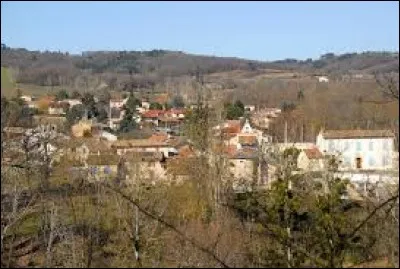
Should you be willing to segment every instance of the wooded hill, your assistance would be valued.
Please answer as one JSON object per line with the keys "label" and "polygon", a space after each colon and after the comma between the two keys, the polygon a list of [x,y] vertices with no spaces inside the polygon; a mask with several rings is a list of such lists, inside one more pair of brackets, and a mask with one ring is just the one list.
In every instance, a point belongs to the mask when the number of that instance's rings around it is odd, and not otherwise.
{"label": "wooded hill", "polygon": [[31,51],[24,49],[10,48],[2,43],[1,54],[1,66],[14,70],[16,83],[29,84],[44,86],[66,86],[75,84],[77,80],[82,80],[88,84],[90,79],[97,78],[98,83],[105,83],[111,88],[123,89],[129,81],[135,87],[141,87],[150,88],[167,77],[176,77],[194,75],[198,69],[204,74],[210,74],[222,72],[239,70],[248,71],[259,71],[264,69],[289,71],[310,73],[314,74],[339,75],[355,73],[370,74],[377,72],[399,72],[399,60],[398,53],[386,52],[378,52],[350,53],[339,55],[328,53],[316,60],[308,59],[304,61],[292,59],[270,62],[253,61],[244,59],[197,55],[176,51],[159,50],[143,51],[101,51],[85,52],[80,55],[71,55],[67,53]]}

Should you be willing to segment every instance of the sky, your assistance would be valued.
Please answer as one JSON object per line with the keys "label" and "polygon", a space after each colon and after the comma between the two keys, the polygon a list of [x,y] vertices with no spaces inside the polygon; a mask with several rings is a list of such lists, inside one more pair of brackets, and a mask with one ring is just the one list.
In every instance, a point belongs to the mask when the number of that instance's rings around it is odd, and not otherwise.
{"label": "sky", "polygon": [[102,2],[98,1],[76,2],[71,1],[33,2],[1,1],[1,42],[10,47],[44,51],[44,50],[68,52],[74,54],[79,54],[83,51],[100,50],[149,50],[156,49],[177,50],[197,54],[243,58],[256,60],[269,61],[291,58],[303,60],[310,58],[316,59],[322,54],[330,52],[337,54],[367,51],[399,51],[399,1],[355,2],[348,1],[334,2],[199,2],[191,1],[183,2],[164,1],[134,2]]}

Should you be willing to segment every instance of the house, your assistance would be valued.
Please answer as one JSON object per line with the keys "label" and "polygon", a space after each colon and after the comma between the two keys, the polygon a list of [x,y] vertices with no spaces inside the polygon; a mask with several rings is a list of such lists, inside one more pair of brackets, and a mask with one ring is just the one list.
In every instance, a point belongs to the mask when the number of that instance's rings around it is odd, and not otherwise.
{"label": "house", "polygon": [[30,108],[34,109],[38,109],[39,107],[38,101],[26,101],[26,105]]}
{"label": "house", "polygon": [[329,80],[328,77],[324,76],[319,76],[317,77],[318,81],[318,82],[322,82],[326,83],[330,81]]}
{"label": "house", "polygon": [[319,171],[323,170],[324,166],[324,159],[325,161],[324,155],[320,152],[318,148],[314,147],[316,148],[305,149],[300,152],[297,161],[297,167],[303,170],[308,171]]}
{"label": "house", "polygon": [[189,179],[195,175],[195,172],[197,167],[198,161],[199,161],[197,157],[193,156],[183,157],[178,156],[176,157],[167,159],[166,162],[167,176],[169,181],[174,182],[180,183],[184,181]]}
{"label": "house", "polygon": [[64,99],[62,102],[68,103],[70,108],[76,105],[78,105],[82,104],[82,101],[79,99]]}
{"label": "house", "polygon": [[118,168],[118,164],[120,161],[120,156],[113,154],[106,155],[89,155],[87,159],[84,162],[85,166],[88,170],[88,180],[90,181],[109,180],[114,179],[117,174]]}
{"label": "house", "polygon": [[282,152],[286,150],[287,149],[291,148],[295,148],[301,150],[312,149],[318,146],[315,145],[317,144],[311,143],[305,143],[295,142],[293,143],[276,143],[275,145],[277,146],[278,150]]}
{"label": "house", "polygon": [[141,104],[141,108],[145,109],[143,110],[146,111],[150,109],[150,102],[144,101],[142,101]]}
{"label": "house", "polygon": [[255,106],[253,105],[245,105],[244,109],[245,107],[245,111],[250,112],[256,111],[255,110]]}
{"label": "house", "polygon": [[26,95],[22,95],[21,97],[20,95],[20,99],[21,99],[25,102],[32,102],[34,98],[31,96]]}
{"label": "house", "polygon": [[233,189],[238,192],[249,190],[255,185],[260,186],[260,183],[268,183],[262,181],[263,177],[261,175],[263,171],[262,171],[258,161],[259,159],[258,150],[255,148],[246,148],[238,149],[234,146],[228,146],[223,150],[226,154],[228,167],[228,171],[230,179],[231,180]]}
{"label": "house", "polygon": [[119,138],[117,136],[109,132],[102,130],[101,130],[99,134],[100,137],[105,139],[109,141],[115,141]]}
{"label": "house", "polygon": [[[238,125],[237,124],[233,125],[234,129],[233,130],[231,125],[227,129],[232,132],[230,132],[230,136],[226,142],[227,145],[234,145],[240,148],[244,146],[248,146],[255,147],[261,142],[263,136],[263,132],[252,128],[248,119],[247,118],[239,132],[237,132]],[[240,120],[239,122],[239,128],[240,126]]]}
{"label": "house", "polygon": [[108,127],[112,129],[113,130],[118,130],[120,128],[120,124],[122,120],[123,119],[115,118],[109,118],[108,121]]}
{"label": "house", "polygon": [[101,155],[116,155],[116,150],[111,148],[111,142],[107,141],[97,138],[75,138],[70,140],[65,144],[66,151],[66,155],[67,155],[75,159],[82,160],[87,160],[89,156],[94,155],[100,156]]}
{"label": "house", "polygon": [[159,117],[157,126],[160,128],[171,130],[177,128],[178,128],[182,125],[182,121],[177,118],[163,117]]}
{"label": "house", "polygon": [[128,152],[122,156],[123,159],[127,168],[127,177],[128,183],[134,183],[135,180],[144,180],[153,184],[158,181],[162,181],[167,179],[167,174],[165,164],[165,158],[161,152]]}
{"label": "house", "polygon": [[129,97],[128,97],[124,99],[120,98],[116,99],[110,99],[109,104],[110,109],[115,108],[120,109],[124,108],[123,107],[126,103]]}
{"label": "house", "polygon": [[37,126],[42,126],[42,128],[45,128],[55,130],[55,131],[63,129],[67,120],[65,116],[61,115],[34,115],[33,117],[34,125]]}
{"label": "house", "polygon": [[172,108],[174,109],[171,109],[165,112],[165,116],[171,118],[183,119],[185,116],[186,111],[183,109],[178,109]]}
{"label": "house", "polygon": [[136,109],[137,112],[141,114],[142,114],[146,111],[148,110],[142,107],[137,106]]}
{"label": "house", "polygon": [[389,130],[325,130],[318,133],[316,144],[320,151],[324,154],[331,154],[339,157],[341,162],[339,166],[340,170],[382,170],[393,169],[394,140],[395,138],[394,134]]}
{"label": "house", "polygon": [[51,104],[50,104],[48,108],[48,114],[51,115],[62,115],[66,114],[66,110],[68,109],[69,104],[65,102],[55,102]]}
{"label": "house", "polygon": [[142,121],[145,122],[151,123],[157,126],[158,126],[158,119],[159,117],[164,115],[165,113],[165,111],[161,110],[148,110],[150,111],[145,111],[142,115]]}
{"label": "house", "polygon": [[167,158],[177,154],[178,153],[174,145],[171,145],[171,143],[164,141],[161,142],[148,139],[132,139],[128,140],[118,140],[112,143],[111,147],[117,150],[117,154],[122,155],[128,152],[161,152]]}

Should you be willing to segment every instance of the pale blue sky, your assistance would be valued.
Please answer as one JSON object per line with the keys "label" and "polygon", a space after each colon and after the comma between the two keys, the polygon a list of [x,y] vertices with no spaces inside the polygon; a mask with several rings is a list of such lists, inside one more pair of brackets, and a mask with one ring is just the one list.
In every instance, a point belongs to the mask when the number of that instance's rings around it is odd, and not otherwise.
{"label": "pale blue sky", "polygon": [[289,58],[305,59],[309,57],[316,58],[327,52],[341,53],[350,52],[360,52],[368,50],[380,50],[399,51],[399,5],[398,1],[388,2],[211,2],[48,2],[14,2],[1,1],[1,42],[12,47],[21,47],[33,50],[53,50],[74,53],[90,50],[146,50],[157,49],[180,50],[190,53],[223,56],[229,56],[260,60],[275,60]]}

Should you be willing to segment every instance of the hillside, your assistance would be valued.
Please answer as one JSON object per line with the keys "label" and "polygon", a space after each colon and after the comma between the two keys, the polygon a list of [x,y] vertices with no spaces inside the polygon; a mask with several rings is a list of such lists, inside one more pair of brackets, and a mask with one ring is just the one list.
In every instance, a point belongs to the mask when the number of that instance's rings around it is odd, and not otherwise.
{"label": "hillside", "polygon": [[241,73],[245,72],[247,77],[255,77],[266,74],[289,73],[298,73],[340,75],[355,73],[370,74],[377,72],[399,72],[398,53],[380,52],[351,53],[340,55],[330,53],[323,55],[317,60],[309,59],[305,61],[300,61],[293,59],[271,62],[252,61],[244,59],[196,55],[182,52],[161,50],[143,51],[103,51],[85,52],[80,55],[69,55],[68,53],[31,51],[24,49],[9,48],[3,44],[1,52],[1,67],[10,67],[17,71],[15,79],[17,83],[45,86],[59,86],[69,88],[90,88],[95,89],[100,85],[105,83],[112,89],[122,90],[132,88],[154,88],[155,84],[160,84],[167,78],[177,78],[185,76],[193,76],[199,70],[206,75],[217,76],[222,73],[232,73],[228,77],[234,79],[237,72]]}

